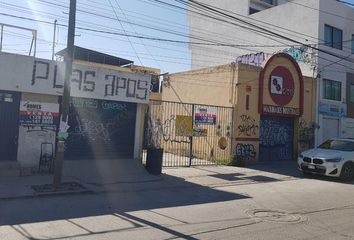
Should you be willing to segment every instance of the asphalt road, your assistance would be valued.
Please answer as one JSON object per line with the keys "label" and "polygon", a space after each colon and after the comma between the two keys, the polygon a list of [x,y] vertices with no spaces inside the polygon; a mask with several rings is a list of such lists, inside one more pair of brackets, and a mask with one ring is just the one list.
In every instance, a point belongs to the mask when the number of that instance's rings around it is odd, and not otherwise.
{"label": "asphalt road", "polygon": [[176,185],[169,187],[168,182],[160,189],[133,191],[115,192],[103,194],[92,194],[24,199],[6,200],[0,201],[0,240],[39,239],[147,239],[250,239],[254,240],[259,239],[283,240],[288,239],[354,239],[354,190],[353,183],[347,184],[320,178],[307,179],[299,177],[284,178],[280,181],[260,182],[243,182],[243,184],[232,184],[215,186],[207,183],[201,185],[191,181],[180,186]]}

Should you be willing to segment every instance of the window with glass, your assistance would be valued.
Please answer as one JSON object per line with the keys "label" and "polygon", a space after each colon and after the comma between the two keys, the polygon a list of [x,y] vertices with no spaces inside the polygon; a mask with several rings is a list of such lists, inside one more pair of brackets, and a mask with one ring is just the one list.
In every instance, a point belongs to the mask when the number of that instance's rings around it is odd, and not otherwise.
{"label": "window with glass", "polygon": [[343,151],[354,151],[354,143],[353,141],[345,140],[327,140],[318,147],[319,148],[323,149],[327,149]]}
{"label": "window with glass", "polygon": [[259,12],[261,10],[258,10],[254,8],[249,8],[249,15]]}
{"label": "window with glass", "polygon": [[261,0],[261,1],[269,4],[274,5],[274,2],[276,1],[272,0]]}
{"label": "window with glass", "polygon": [[329,80],[328,79],[324,79],[324,98],[327,99],[332,100],[341,101],[341,82],[337,81]]}
{"label": "window with glass", "polygon": [[329,25],[325,25],[325,37],[324,35],[325,41],[325,45],[330,47],[342,50],[343,35],[343,31],[339,29]]}

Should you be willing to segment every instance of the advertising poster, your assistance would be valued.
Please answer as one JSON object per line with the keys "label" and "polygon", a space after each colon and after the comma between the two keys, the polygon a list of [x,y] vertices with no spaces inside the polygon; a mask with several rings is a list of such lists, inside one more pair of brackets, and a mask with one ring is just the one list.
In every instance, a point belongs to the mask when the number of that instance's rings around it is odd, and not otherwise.
{"label": "advertising poster", "polygon": [[216,118],[217,116],[215,107],[206,106],[196,105],[194,111],[194,121],[196,125],[216,125]]}

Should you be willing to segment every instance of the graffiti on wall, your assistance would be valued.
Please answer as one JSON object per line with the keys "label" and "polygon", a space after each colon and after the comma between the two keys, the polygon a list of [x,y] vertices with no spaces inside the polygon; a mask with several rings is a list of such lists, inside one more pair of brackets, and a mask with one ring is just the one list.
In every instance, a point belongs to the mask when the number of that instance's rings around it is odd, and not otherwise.
{"label": "graffiti on wall", "polygon": [[241,157],[247,159],[254,159],[256,156],[256,150],[254,145],[250,144],[244,144],[238,143],[235,150],[235,154],[237,157]]}
{"label": "graffiti on wall", "polygon": [[121,130],[129,122],[126,120],[130,119],[129,112],[125,111],[118,111],[119,113],[109,119],[105,119],[101,121],[97,119],[89,118],[84,117],[80,118],[79,115],[70,115],[76,118],[77,125],[70,135],[84,136],[93,141],[100,140],[108,142],[111,141],[111,137]]}
{"label": "graffiti on wall", "polygon": [[146,138],[146,143],[149,147],[153,146],[156,147],[160,147],[162,139],[164,142],[185,143],[189,143],[189,141],[181,139],[180,135],[177,139],[177,136],[175,132],[176,121],[176,117],[175,115],[171,115],[168,117],[163,121],[162,122],[160,118],[155,118],[148,115],[147,117],[147,121],[148,127],[145,134]]}
{"label": "graffiti on wall", "polygon": [[260,141],[261,145],[266,146],[271,146],[282,145],[286,143],[291,137],[292,140],[292,138],[288,133],[287,126],[285,125],[278,124],[278,123],[271,120],[263,120],[262,122],[262,126],[260,130],[261,137]]}
{"label": "graffiti on wall", "polygon": [[265,58],[265,54],[263,52],[259,52],[261,53],[251,54],[243,55],[236,58],[236,62],[246,64],[252,65],[259,66],[264,62]]}
{"label": "graffiti on wall", "polygon": [[299,47],[293,47],[285,49],[282,52],[286,53],[293,57],[297,62],[311,63],[312,61],[312,54],[308,51],[310,51],[310,48],[306,46],[303,46]]}
{"label": "graffiti on wall", "polygon": [[51,132],[55,134],[56,132],[56,126],[48,126],[34,125],[30,125],[22,124],[21,127],[25,128],[27,133],[36,132],[39,134],[45,134]]}
{"label": "graffiti on wall", "polygon": [[260,132],[260,150],[262,154],[261,158],[267,158],[277,160],[287,160],[292,159],[293,139],[293,125],[292,120],[288,119],[282,119],[284,120],[270,118],[268,119],[262,119],[261,123]]}
{"label": "graffiti on wall", "polygon": [[315,141],[315,128],[314,124],[309,123],[304,119],[300,119],[299,126],[299,152],[301,152],[314,147]]}
{"label": "graffiti on wall", "polygon": [[241,115],[240,117],[241,121],[240,125],[238,127],[238,135],[241,136],[253,136],[257,135],[257,130],[258,132],[259,127],[256,123],[256,120],[253,118],[247,115]]}
{"label": "graffiti on wall", "polygon": [[[48,126],[28,124],[21,124],[19,128],[18,155],[18,160],[22,168],[26,168],[33,167],[37,170],[40,157],[41,149],[41,143],[52,143],[55,147],[56,126]],[[46,148],[45,151],[50,153],[50,149]]]}

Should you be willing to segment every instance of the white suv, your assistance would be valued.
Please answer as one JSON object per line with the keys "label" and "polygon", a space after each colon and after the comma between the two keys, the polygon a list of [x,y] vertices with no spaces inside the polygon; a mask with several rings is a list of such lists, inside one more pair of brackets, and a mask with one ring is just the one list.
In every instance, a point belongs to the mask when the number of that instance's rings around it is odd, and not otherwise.
{"label": "white suv", "polygon": [[305,151],[301,153],[297,161],[299,169],[305,174],[317,174],[335,177],[340,177],[344,181],[351,181],[354,177],[354,139],[342,138],[332,139],[328,140],[316,148]]}

